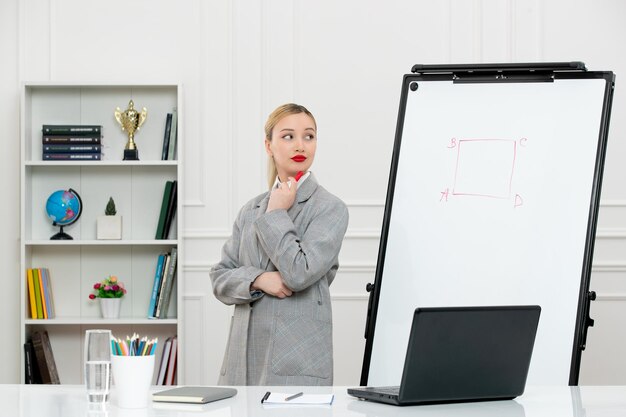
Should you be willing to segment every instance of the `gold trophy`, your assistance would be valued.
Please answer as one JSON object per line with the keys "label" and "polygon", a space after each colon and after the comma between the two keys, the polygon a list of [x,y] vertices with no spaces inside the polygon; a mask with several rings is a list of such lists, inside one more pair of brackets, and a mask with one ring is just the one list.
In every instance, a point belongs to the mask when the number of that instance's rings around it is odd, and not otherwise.
{"label": "gold trophy", "polygon": [[134,141],[134,133],[141,128],[147,117],[147,109],[144,107],[141,113],[134,109],[134,104],[131,99],[129,102],[128,108],[122,112],[118,106],[114,113],[116,119],[123,131],[126,131],[128,135],[128,141],[125,147],[123,160],[139,160],[138,153],[138,149]]}

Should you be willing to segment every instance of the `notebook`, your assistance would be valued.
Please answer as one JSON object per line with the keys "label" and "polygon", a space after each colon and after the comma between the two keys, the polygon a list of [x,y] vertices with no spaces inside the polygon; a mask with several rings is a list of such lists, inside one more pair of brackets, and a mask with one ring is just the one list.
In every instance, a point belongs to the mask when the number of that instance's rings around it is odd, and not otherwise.
{"label": "notebook", "polygon": [[497,306],[493,307],[451,307],[417,308],[414,313],[400,386],[392,387],[370,387],[348,388],[348,394],[359,398],[396,405],[427,404],[474,401],[512,399],[524,392],[541,309],[537,306]]}
{"label": "notebook", "polygon": [[157,392],[152,394],[153,401],[162,402],[192,403],[199,404],[203,404],[235,396],[238,390],[231,388],[200,386],[184,386]]}

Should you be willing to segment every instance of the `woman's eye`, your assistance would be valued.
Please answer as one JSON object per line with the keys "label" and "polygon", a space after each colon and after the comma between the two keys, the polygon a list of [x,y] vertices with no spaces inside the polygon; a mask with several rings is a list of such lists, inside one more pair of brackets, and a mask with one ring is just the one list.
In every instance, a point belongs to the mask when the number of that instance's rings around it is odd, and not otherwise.
{"label": "woman's eye", "polygon": [[305,138],[305,140],[314,140],[315,138],[315,136],[313,135],[306,135]]}
{"label": "woman's eye", "polygon": [[294,139],[293,138],[293,136],[289,134],[287,135],[285,135],[281,138],[288,140]]}

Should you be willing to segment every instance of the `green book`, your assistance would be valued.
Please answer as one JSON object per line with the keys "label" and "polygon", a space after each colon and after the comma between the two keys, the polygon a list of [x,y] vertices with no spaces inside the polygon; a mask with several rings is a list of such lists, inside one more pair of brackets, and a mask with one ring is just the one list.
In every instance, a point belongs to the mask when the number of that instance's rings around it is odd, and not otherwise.
{"label": "green book", "polygon": [[42,299],[42,295],[40,289],[40,285],[39,283],[41,278],[40,277],[39,269],[33,267],[33,279],[35,299],[36,300],[37,316],[36,318],[41,319],[45,318],[44,317]]}
{"label": "green book", "polygon": [[172,191],[173,181],[167,181],[165,185],[162,202],[156,234],[155,239],[164,239],[167,237],[163,237],[167,215],[168,206],[170,197]]}

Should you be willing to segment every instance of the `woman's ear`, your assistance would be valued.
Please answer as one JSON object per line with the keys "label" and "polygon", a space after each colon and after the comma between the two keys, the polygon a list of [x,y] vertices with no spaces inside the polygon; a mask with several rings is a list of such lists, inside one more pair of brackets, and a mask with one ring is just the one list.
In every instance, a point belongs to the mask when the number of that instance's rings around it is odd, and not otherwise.
{"label": "woman's ear", "polygon": [[267,139],[265,139],[265,149],[268,156],[273,157],[273,155],[271,149],[271,141],[270,141]]}

